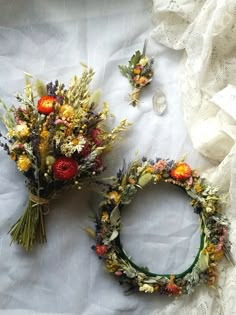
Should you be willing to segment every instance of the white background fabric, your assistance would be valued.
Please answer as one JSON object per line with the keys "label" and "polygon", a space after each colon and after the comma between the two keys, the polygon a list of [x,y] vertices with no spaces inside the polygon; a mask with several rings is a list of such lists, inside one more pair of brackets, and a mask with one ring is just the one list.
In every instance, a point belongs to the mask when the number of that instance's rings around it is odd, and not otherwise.
{"label": "white background fabric", "polygon": [[[128,105],[127,95],[130,91],[129,82],[118,73],[118,64],[126,63],[135,50],[142,49],[144,39],[148,37],[153,27],[151,20],[152,3],[148,1],[74,1],[10,1],[0,0],[0,97],[8,104],[14,103],[13,92],[23,90],[23,70],[47,81],[58,79],[67,83],[72,75],[80,72],[80,60],[95,68],[96,73],[93,88],[100,87],[103,91],[103,99],[107,101],[115,118],[110,119],[110,125],[116,125],[125,116],[133,125],[125,135],[123,140],[106,158],[107,169],[106,175],[113,175],[123,163],[123,158],[128,162],[142,156],[180,159],[184,153],[188,153],[187,160],[191,166],[202,172],[208,169],[211,164],[194,150],[187,132],[181,109],[178,86],[179,76],[179,63],[183,54],[160,45],[150,39],[147,51],[148,55],[155,57],[155,73],[154,82],[143,91],[140,104],[136,109]],[[10,226],[20,215],[27,198],[27,192],[24,186],[24,179],[18,172],[14,163],[5,156],[4,152],[0,152],[1,161],[0,174],[0,254],[0,315],[59,314],[105,315],[134,314],[186,314],[210,314],[215,296],[214,292],[203,287],[190,297],[182,297],[177,302],[170,298],[142,294],[128,296],[124,295],[124,287],[120,287],[117,280],[103,270],[103,264],[97,258],[90,248],[93,242],[83,231],[83,227],[91,224],[88,217],[96,209],[100,199],[98,195],[85,189],[79,192],[71,192],[52,202],[51,211],[47,218],[48,244],[35,248],[31,253],[26,253],[17,245],[9,246],[10,238],[7,232]],[[146,265],[155,272],[181,272],[191,263],[199,245],[198,219],[188,204],[186,196],[172,187],[160,185],[140,193],[126,210],[123,217],[124,225],[121,237],[127,251],[139,265]],[[168,109],[162,117],[154,115],[151,99],[157,87],[161,88],[167,97]],[[200,9],[200,4],[193,12],[192,21]],[[179,31],[185,30],[182,25]]]}

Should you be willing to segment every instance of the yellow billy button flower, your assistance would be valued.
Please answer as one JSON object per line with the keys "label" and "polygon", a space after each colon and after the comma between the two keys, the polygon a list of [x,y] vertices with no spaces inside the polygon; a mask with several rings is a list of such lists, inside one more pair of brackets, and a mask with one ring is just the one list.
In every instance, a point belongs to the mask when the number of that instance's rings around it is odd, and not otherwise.
{"label": "yellow billy button flower", "polygon": [[20,171],[24,172],[28,171],[31,165],[31,160],[25,155],[20,155],[17,162],[17,166]]}
{"label": "yellow billy button flower", "polygon": [[15,134],[19,137],[21,138],[28,137],[30,133],[29,129],[25,123],[20,124],[16,125],[15,130]]}
{"label": "yellow billy button flower", "polygon": [[113,191],[108,194],[108,199],[113,200],[115,200],[113,201],[117,204],[120,200],[120,195],[117,191]]}

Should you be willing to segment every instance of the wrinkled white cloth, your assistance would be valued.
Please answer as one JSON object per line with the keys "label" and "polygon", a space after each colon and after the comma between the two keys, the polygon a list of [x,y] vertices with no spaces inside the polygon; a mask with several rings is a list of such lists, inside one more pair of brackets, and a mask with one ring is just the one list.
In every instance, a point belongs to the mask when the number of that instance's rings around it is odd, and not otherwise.
{"label": "wrinkled white cloth", "polygon": [[[236,60],[235,56],[236,46],[236,2],[232,0],[224,0],[191,1],[181,0],[175,1],[153,0],[153,20],[156,26],[152,33],[153,37],[160,43],[175,50],[184,50],[184,55],[181,64],[181,78],[180,82],[181,100],[186,125],[194,148],[216,164],[205,172],[206,176],[223,191],[229,192],[230,200],[227,212],[231,222],[231,239],[233,243],[232,250],[235,255],[236,238],[235,229],[236,224],[235,201],[236,184],[235,180],[236,126],[235,104],[236,96]],[[236,307],[234,302],[236,295],[235,268],[230,268],[222,274],[220,283],[221,288],[214,296],[196,294],[194,300],[179,301],[176,305],[168,306],[163,314],[172,314],[181,309],[183,314],[223,314],[227,315],[236,313]]]}
{"label": "wrinkled white cloth", "polygon": [[[113,127],[125,116],[133,125],[123,139],[106,158],[107,171],[106,176],[113,175],[122,164],[124,159],[128,162],[142,156],[178,159],[187,152],[187,162],[201,172],[208,170],[212,163],[203,158],[192,146],[182,115],[178,88],[179,74],[179,65],[182,53],[157,44],[150,39],[148,45],[147,54],[155,58],[155,75],[153,83],[142,92],[140,105],[135,108],[129,106],[127,97],[131,90],[128,81],[120,75],[117,65],[126,63],[135,50],[141,49],[152,28],[151,17],[152,2],[139,0],[133,1],[98,0],[82,1],[73,0],[67,1],[58,0],[46,1],[19,0],[15,1],[0,0],[0,96],[8,105],[15,103],[12,94],[23,90],[24,83],[23,72],[27,72],[46,81],[58,79],[66,83],[75,74],[80,73],[80,60],[95,68],[96,74],[92,87],[103,89],[103,99],[107,101],[116,118],[110,118],[110,123]],[[79,192],[71,192],[52,202],[51,209],[46,221],[48,244],[36,247],[31,253],[25,253],[18,245],[9,246],[10,238],[7,232],[10,226],[21,214],[27,198],[27,192],[24,185],[24,178],[19,174],[13,162],[0,150],[1,163],[0,175],[0,315],[55,315],[59,314],[102,315],[184,314],[208,314],[207,308],[218,305],[213,291],[209,291],[205,288],[199,288],[194,295],[185,297],[175,301],[171,298],[145,294],[125,296],[124,289],[112,275],[105,273],[102,263],[90,248],[93,243],[82,228],[92,224],[88,217],[95,210],[101,199],[98,195],[85,189]],[[172,187],[167,189],[158,185],[139,193],[123,216],[122,240],[126,250],[138,264],[147,266],[152,270],[158,272],[180,272],[190,265],[199,246],[199,235],[198,218],[188,204],[186,196]],[[167,97],[168,108],[163,116],[156,116],[152,109],[152,96],[157,88],[161,88]],[[179,19],[174,23],[181,33],[197,17],[201,8],[200,4],[194,8],[190,1],[185,1],[193,15],[186,25],[178,25]],[[198,113],[199,97],[189,97],[190,106]],[[234,281],[228,278],[228,290],[234,290]],[[232,305],[232,296],[231,292],[226,304],[229,309]],[[221,105],[212,105],[216,113]],[[164,13],[167,1],[163,1],[162,8]],[[225,168],[229,174],[228,164],[225,158]],[[163,25],[157,14],[158,24]],[[228,175],[223,178],[229,183]],[[218,161],[222,157],[218,151]],[[187,15],[183,9],[183,18]],[[227,156],[227,148],[223,155]]]}

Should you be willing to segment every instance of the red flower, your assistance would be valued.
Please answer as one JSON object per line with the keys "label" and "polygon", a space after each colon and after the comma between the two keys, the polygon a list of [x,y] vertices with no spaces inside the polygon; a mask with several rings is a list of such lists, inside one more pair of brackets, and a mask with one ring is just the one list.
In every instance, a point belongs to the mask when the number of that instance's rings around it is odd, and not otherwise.
{"label": "red flower", "polygon": [[91,150],[91,149],[88,143],[86,142],[82,150],[79,154],[80,155],[85,158],[90,154]]}
{"label": "red flower", "polygon": [[96,251],[97,255],[101,256],[105,254],[107,252],[108,248],[108,246],[106,245],[96,245]]}
{"label": "red flower", "polygon": [[179,180],[184,180],[190,177],[192,173],[192,171],[190,167],[187,163],[183,162],[178,162],[175,167],[171,170],[170,174],[172,178]]}
{"label": "red flower", "polygon": [[55,102],[56,104],[56,99],[54,97],[50,96],[44,96],[40,98],[37,105],[38,112],[39,112],[46,115],[51,113],[52,111],[53,113],[53,109]]}
{"label": "red flower", "polygon": [[102,169],[103,167],[103,161],[101,157],[99,156],[98,155],[94,161],[94,164],[95,170]]}
{"label": "red flower", "polygon": [[98,146],[102,144],[102,139],[100,139],[99,135],[101,134],[101,130],[98,128],[96,128],[92,130],[92,134],[91,135],[94,142],[97,146]]}
{"label": "red flower", "polygon": [[181,287],[177,286],[174,282],[175,276],[171,275],[170,278],[170,279],[167,285],[166,284],[166,289],[169,293],[174,295],[178,295],[182,293]]}
{"label": "red flower", "polygon": [[61,157],[56,160],[53,165],[53,171],[54,177],[60,180],[69,180],[71,179],[77,174],[78,166],[77,162],[74,159],[66,157]]}

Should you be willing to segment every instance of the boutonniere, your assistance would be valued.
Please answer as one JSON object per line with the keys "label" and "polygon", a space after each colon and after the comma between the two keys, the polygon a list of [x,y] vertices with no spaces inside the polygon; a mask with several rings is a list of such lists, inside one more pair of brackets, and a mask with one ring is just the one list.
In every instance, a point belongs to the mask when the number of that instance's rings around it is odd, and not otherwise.
{"label": "boutonniere", "polygon": [[127,66],[125,65],[120,65],[118,66],[121,73],[126,77],[127,77],[133,89],[132,93],[130,95],[130,103],[134,106],[136,106],[139,102],[139,100],[141,89],[148,85],[152,80],[154,72],[153,71],[153,67],[154,59],[152,58],[149,59],[146,55],[147,40],[145,40],[145,41],[142,53],[139,50],[135,52],[129,61]]}

